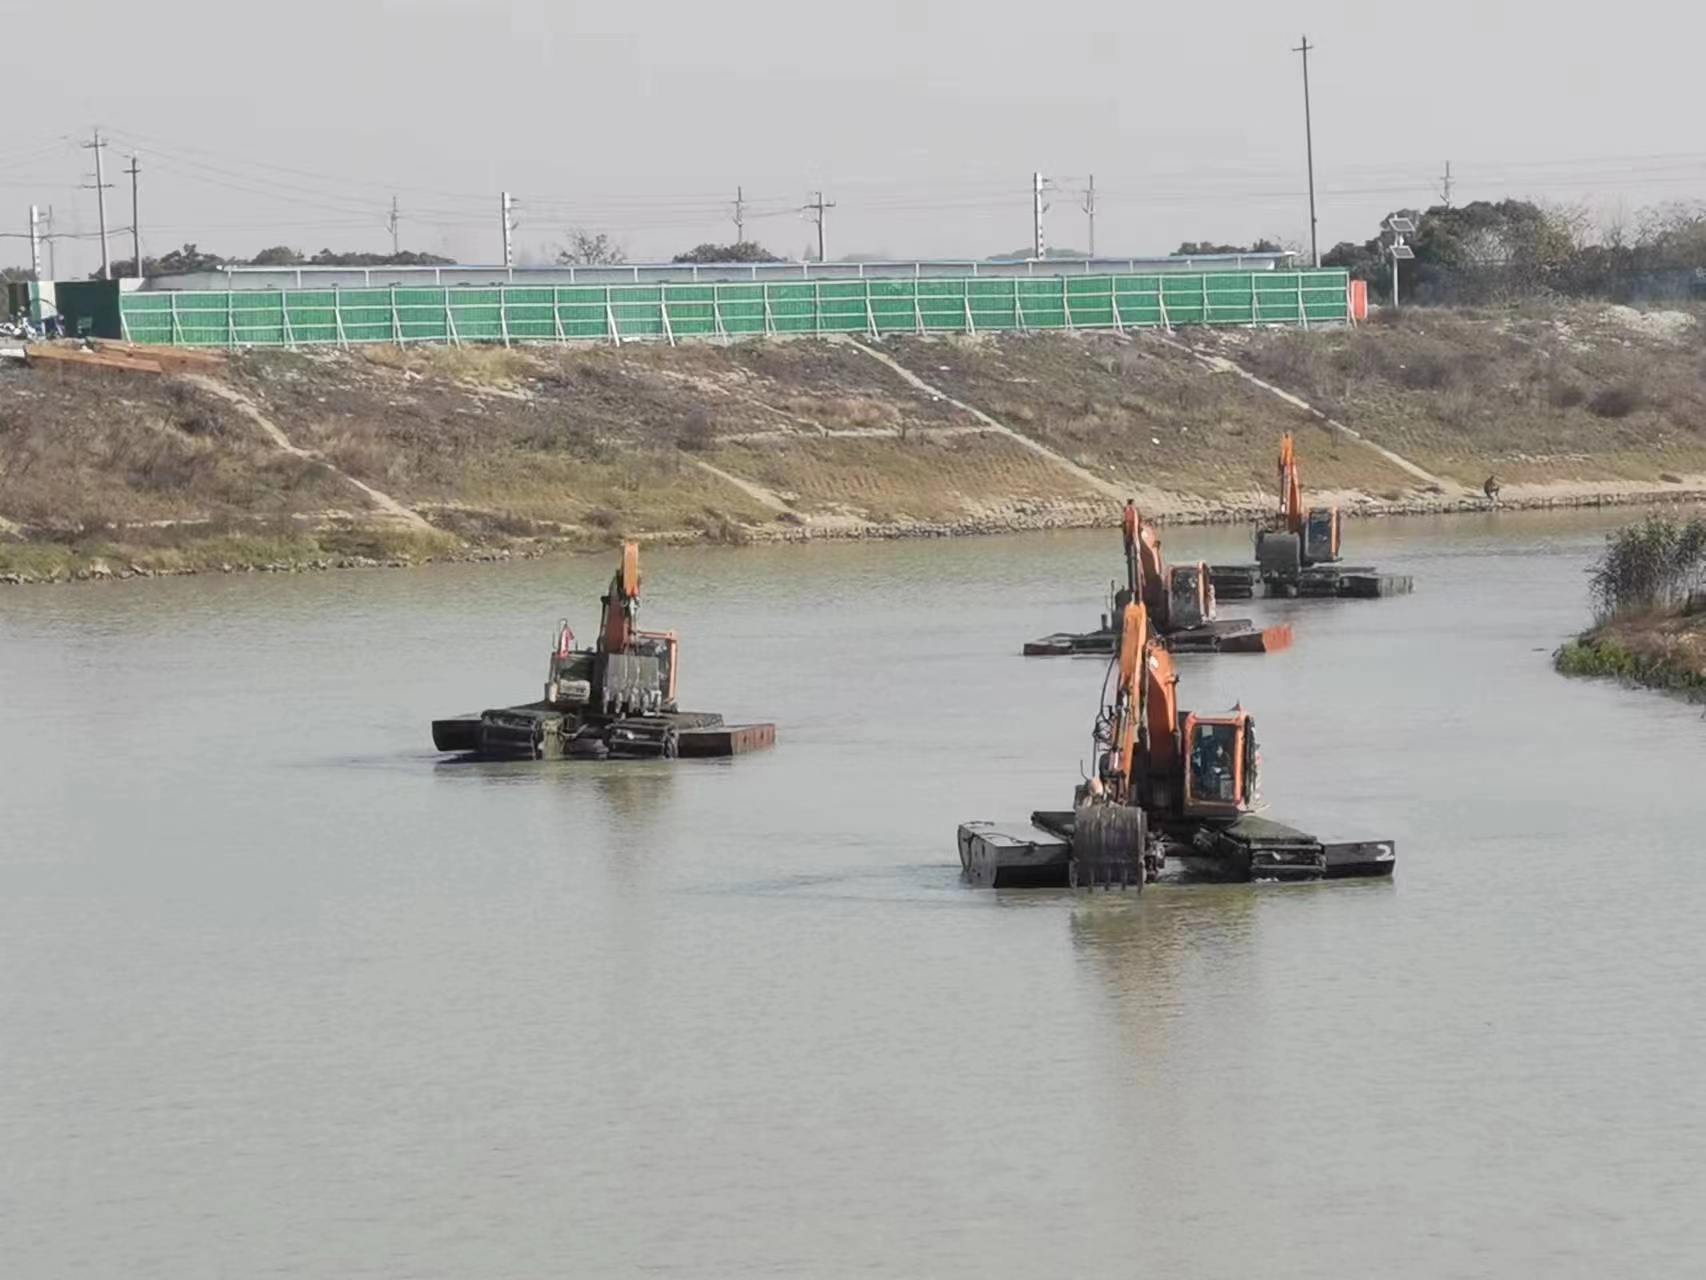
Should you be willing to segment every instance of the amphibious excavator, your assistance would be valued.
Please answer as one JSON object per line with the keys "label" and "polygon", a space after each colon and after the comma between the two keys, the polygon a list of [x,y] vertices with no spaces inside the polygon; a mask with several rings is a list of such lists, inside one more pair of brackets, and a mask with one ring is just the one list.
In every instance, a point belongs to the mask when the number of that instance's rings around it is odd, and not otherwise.
{"label": "amphibious excavator", "polygon": [[1408,575],[1383,574],[1370,567],[1341,565],[1341,515],[1336,507],[1305,508],[1293,437],[1289,431],[1282,436],[1278,458],[1279,504],[1277,515],[1255,533],[1255,565],[1215,565],[1210,571],[1213,586],[1222,598],[1251,598],[1259,581],[1269,596],[1326,596],[1372,598],[1410,593],[1414,583]]}
{"label": "amphibious excavator", "polygon": [[1252,716],[1239,705],[1223,715],[1203,715],[1178,709],[1176,672],[1166,647],[1151,630],[1145,606],[1135,599],[1124,606],[1117,653],[1110,667],[1113,697],[1094,723],[1095,773],[1076,788],[1072,811],[1034,811],[1027,826],[972,821],[959,827],[958,842],[963,873],[974,884],[997,886],[1136,887],[1176,871],[1181,878],[1287,881],[1389,876],[1396,860],[1392,841],[1332,842],[1257,815],[1259,755]]}
{"label": "amphibious excavator", "polygon": [[625,544],[621,561],[603,598],[599,633],[592,649],[579,647],[566,619],[559,623],[541,701],[432,722],[433,741],[438,750],[499,759],[617,759],[727,756],[771,746],[775,735],[773,724],[725,725],[720,714],[679,710],[676,697],[678,638],[674,632],[643,631],[637,626],[641,585],[638,545]]}
{"label": "amphibious excavator", "polygon": [[1208,566],[1202,562],[1167,566],[1163,560],[1159,534],[1153,525],[1141,518],[1133,502],[1128,500],[1121,517],[1126,569],[1126,585],[1112,589],[1112,607],[1096,631],[1085,633],[1057,633],[1023,645],[1025,656],[1113,653],[1118,647],[1125,604],[1141,602],[1160,641],[1173,653],[1234,652],[1269,652],[1289,647],[1293,637],[1289,623],[1261,628],[1249,619],[1218,619],[1216,611],[1216,593]]}

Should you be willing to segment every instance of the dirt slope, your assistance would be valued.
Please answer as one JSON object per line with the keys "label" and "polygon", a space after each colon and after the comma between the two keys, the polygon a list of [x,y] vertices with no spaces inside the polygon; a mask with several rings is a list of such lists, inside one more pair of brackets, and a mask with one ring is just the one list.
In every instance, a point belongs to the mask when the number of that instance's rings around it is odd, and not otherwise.
{"label": "dirt slope", "polygon": [[638,535],[719,540],[1047,527],[1108,521],[1125,494],[1162,519],[1239,518],[1270,505],[1277,435],[1294,430],[1310,496],[1366,511],[1461,506],[1495,473],[1508,500],[1547,501],[1706,489],[1706,360],[1693,316],[1576,307],[1489,312],[1405,311],[1397,322],[1315,332],[1270,330],[889,340],[604,348],[390,348],[236,355],[214,377],[9,366],[0,370],[0,577],[421,558]]}

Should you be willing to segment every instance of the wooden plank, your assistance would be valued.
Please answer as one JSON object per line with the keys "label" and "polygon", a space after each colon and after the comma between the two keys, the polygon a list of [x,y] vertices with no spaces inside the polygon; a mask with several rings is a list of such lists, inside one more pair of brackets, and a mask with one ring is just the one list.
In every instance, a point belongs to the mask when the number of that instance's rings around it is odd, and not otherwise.
{"label": "wooden plank", "polygon": [[31,344],[26,349],[26,358],[32,365],[41,362],[70,367],[102,368],[159,374],[163,372],[162,366],[154,361],[134,357],[109,355],[77,348],[60,347],[51,345]]}
{"label": "wooden plank", "polygon": [[225,366],[226,359],[223,353],[149,344],[123,343],[103,339],[96,342],[97,349],[103,354],[154,361],[166,369],[189,369],[204,371]]}

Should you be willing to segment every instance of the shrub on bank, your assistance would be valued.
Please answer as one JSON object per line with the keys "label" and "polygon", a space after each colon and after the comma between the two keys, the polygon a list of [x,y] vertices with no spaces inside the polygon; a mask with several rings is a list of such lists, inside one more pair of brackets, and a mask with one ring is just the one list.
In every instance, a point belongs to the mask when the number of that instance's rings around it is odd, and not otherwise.
{"label": "shrub on bank", "polygon": [[1679,608],[1696,592],[1706,587],[1706,517],[1697,516],[1683,520],[1660,514],[1654,514],[1607,537],[1607,547],[1590,572],[1590,592],[1598,621],[1602,624],[1618,618]]}
{"label": "shrub on bank", "polygon": [[1569,676],[1614,678],[1624,683],[1679,693],[1696,700],[1706,700],[1706,675],[1676,666],[1662,657],[1635,652],[1612,635],[1588,633],[1564,644],[1554,654],[1554,665],[1557,672]]}

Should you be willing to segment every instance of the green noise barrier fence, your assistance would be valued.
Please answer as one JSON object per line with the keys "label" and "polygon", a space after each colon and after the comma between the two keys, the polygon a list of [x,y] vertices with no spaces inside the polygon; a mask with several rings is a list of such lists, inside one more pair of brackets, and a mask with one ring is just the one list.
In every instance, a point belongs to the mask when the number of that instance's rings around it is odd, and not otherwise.
{"label": "green noise barrier fence", "polygon": [[1338,324],[1348,321],[1348,277],[1343,270],[1283,272],[1194,273],[1027,278],[876,278],[842,281],[471,287],[415,287],[207,292],[125,293],[120,301],[124,335],[129,341],[186,346],[276,346],[387,343],[680,341],[791,336],[1106,330],[1264,324],[1302,326]]}

